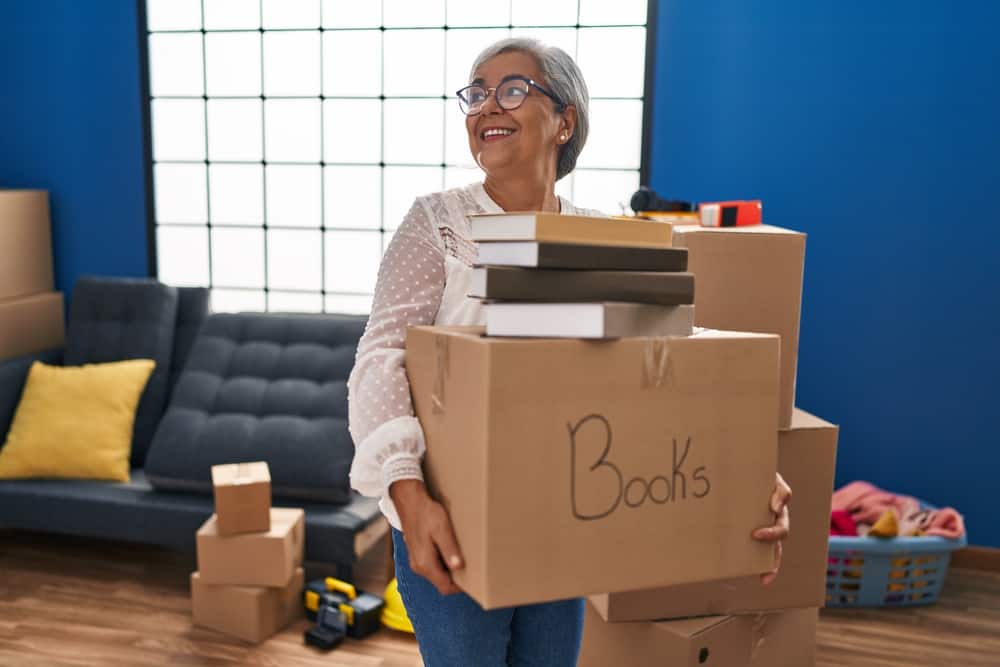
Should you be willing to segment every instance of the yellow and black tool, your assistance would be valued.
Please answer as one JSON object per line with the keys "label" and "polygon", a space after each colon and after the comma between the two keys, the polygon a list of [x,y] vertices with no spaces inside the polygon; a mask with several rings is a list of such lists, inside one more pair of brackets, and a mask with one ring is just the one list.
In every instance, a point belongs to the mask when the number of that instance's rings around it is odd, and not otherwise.
{"label": "yellow and black tool", "polygon": [[[383,599],[375,595],[358,590],[351,584],[332,577],[328,577],[324,579],[311,581],[307,584],[303,594],[303,602],[309,619],[318,622],[320,618],[320,612],[325,608],[333,608],[345,619],[347,636],[357,639],[365,638],[375,632],[379,626],[382,612],[385,604]],[[327,615],[332,616],[328,611]]]}

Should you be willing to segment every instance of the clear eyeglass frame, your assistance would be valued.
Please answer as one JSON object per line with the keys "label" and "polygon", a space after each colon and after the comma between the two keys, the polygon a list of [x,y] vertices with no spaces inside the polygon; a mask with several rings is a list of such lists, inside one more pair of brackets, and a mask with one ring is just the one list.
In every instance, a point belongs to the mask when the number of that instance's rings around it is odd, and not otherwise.
{"label": "clear eyeglass frame", "polygon": [[558,111],[565,109],[566,105],[559,97],[536,82],[526,77],[515,75],[504,78],[496,87],[489,88],[478,84],[472,84],[461,89],[456,92],[462,112],[469,117],[481,113],[484,104],[492,91],[499,107],[509,111],[519,108],[529,96],[532,89],[536,90],[548,97],[554,102]]}

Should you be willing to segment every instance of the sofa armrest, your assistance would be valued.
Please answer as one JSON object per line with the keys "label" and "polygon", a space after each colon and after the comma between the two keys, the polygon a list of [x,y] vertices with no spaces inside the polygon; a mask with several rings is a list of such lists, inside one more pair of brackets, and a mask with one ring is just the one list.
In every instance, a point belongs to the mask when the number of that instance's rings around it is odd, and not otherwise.
{"label": "sofa armrest", "polygon": [[52,365],[62,365],[63,350],[59,348],[8,359],[0,360],[0,447],[2,447],[21,396],[28,372],[32,364],[37,360]]}

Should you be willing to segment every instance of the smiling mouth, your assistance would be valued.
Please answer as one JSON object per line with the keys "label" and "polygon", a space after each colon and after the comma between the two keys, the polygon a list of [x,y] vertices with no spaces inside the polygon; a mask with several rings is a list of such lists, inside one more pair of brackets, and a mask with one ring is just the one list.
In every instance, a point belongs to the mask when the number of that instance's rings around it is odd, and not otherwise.
{"label": "smiling mouth", "polygon": [[509,128],[490,128],[480,133],[481,141],[488,142],[499,140],[508,137],[516,131]]}

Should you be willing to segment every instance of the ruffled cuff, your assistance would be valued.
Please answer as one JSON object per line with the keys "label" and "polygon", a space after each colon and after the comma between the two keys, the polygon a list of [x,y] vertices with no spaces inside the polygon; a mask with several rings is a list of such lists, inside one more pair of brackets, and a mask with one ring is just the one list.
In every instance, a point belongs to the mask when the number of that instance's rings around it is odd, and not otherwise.
{"label": "ruffled cuff", "polygon": [[402,480],[413,479],[423,481],[423,475],[420,458],[409,454],[402,454],[392,457],[385,461],[382,466],[382,471],[383,487],[385,490],[384,495],[388,497],[388,489],[394,482]]}
{"label": "ruffled cuff", "polygon": [[425,450],[423,433],[418,420],[413,416],[395,418],[383,424],[373,432],[357,447],[350,475],[352,487],[363,495],[371,497],[387,497],[388,485],[401,479],[423,479],[420,463]]}

